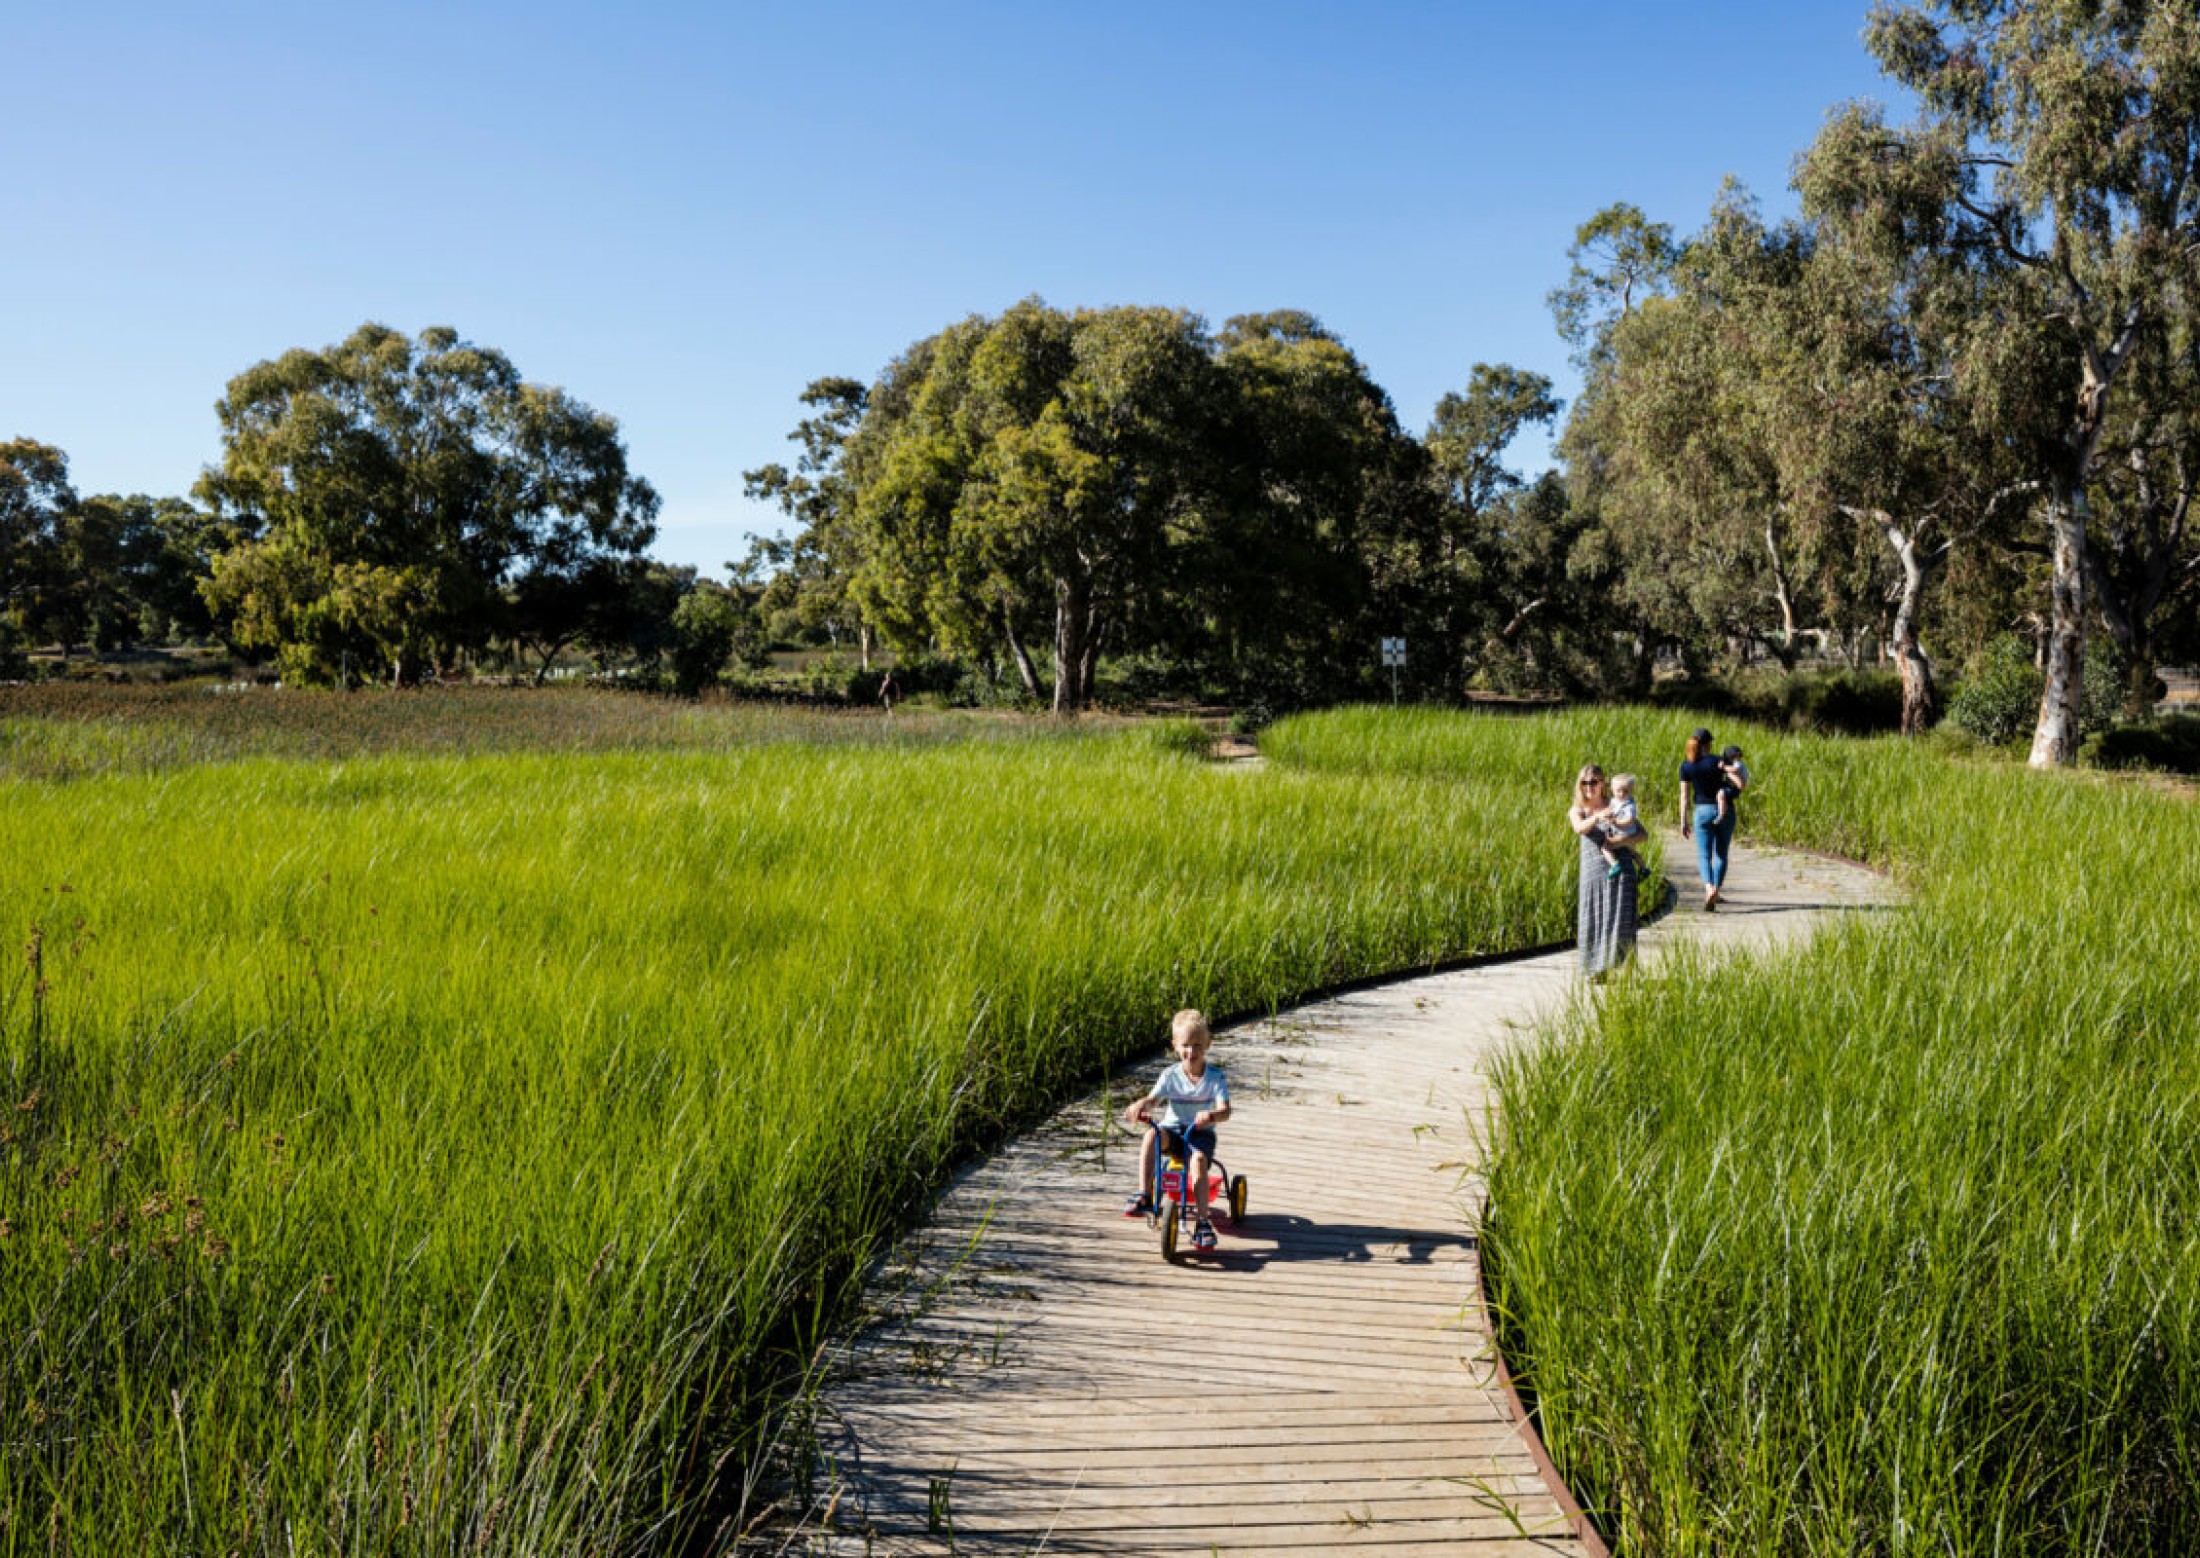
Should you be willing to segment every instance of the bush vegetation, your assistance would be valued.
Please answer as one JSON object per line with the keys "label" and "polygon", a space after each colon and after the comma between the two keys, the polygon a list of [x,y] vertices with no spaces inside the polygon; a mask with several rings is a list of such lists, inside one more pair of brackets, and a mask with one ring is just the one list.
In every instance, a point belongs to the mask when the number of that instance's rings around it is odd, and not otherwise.
{"label": "bush vegetation", "polygon": [[[1900,729],[1902,693],[1899,677],[1891,672],[1841,670],[1825,671],[1760,671],[1730,677],[1695,677],[1662,684],[1654,688],[1650,702],[1657,706],[1745,719],[1774,728],[1869,736]],[[2037,715],[2038,699],[2036,689],[2030,714]]]}
{"label": "bush vegetation", "polygon": [[2115,725],[2089,736],[2081,748],[2080,761],[2088,766],[2105,769],[2141,769],[2200,775],[2200,713],[2177,713],[2152,722]]}

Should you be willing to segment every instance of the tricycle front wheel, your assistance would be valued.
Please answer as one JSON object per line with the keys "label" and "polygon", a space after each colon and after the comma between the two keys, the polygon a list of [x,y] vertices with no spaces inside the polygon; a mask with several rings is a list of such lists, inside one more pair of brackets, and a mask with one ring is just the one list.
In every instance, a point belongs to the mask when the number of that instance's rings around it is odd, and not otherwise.
{"label": "tricycle front wheel", "polygon": [[1164,1259],[1173,1262],[1178,1258],[1181,1206],[1173,1201],[1164,1204],[1160,1212],[1160,1250]]}
{"label": "tricycle front wheel", "polygon": [[1245,1176],[1237,1175],[1229,1182],[1228,1201],[1230,1217],[1233,1226],[1242,1226],[1246,1218],[1248,1201],[1248,1184]]}

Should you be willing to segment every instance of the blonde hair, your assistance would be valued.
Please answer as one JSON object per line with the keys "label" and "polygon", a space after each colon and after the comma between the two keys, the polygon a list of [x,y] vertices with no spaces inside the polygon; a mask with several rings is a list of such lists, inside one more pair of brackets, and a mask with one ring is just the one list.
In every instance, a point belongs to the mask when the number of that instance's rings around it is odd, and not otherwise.
{"label": "blonde hair", "polygon": [[1583,786],[1594,783],[1602,787],[1606,782],[1606,776],[1600,766],[1591,762],[1582,768],[1577,779],[1576,792]]}
{"label": "blonde hair", "polygon": [[1206,1019],[1200,1010],[1187,1008],[1177,1012],[1172,1020],[1172,1034],[1177,1040],[1195,1036],[1211,1043],[1212,1036]]}
{"label": "blonde hair", "polygon": [[1619,796],[1631,796],[1636,783],[1636,777],[1630,773],[1620,773],[1612,776],[1610,780],[1610,788],[1613,794]]}

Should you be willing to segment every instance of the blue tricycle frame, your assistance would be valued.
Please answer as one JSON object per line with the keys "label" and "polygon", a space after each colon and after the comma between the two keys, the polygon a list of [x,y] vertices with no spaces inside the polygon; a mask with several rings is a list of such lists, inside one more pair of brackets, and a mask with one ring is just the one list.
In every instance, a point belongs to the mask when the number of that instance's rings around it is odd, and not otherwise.
{"label": "blue tricycle frame", "polygon": [[[1196,1213],[1196,1196],[1189,1182],[1189,1160],[1178,1150],[1182,1137],[1164,1129],[1156,1129],[1146,1150],[1151,1154],[1149,1181],[1155,1188],[1148,1219],[1149,1227],[1157,1229],[1160,1251],[1165,1261],[1179,1261],[1185,1241],[1179,1241],[1184,1222]],[[1243,1231],[1249,1189],[1245,1175],[1231,1176],[1217,1155],[1209,1155],[1208,1166],[1210,1213],[1225,1216],[1235,1231]]]}

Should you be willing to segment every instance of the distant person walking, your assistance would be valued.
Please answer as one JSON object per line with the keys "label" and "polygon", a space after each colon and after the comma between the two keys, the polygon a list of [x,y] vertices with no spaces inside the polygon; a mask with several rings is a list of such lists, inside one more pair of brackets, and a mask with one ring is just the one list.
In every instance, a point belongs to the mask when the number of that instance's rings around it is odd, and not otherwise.
{"label": "distant person walking", "polygon": [[1577,933],[1584,975],[1597,979],[1624,964],[1632,954],[1637,934],[1637,890],[1640,860],[1633,846],[1615,849],[1616,864],[1607,860],[1606,845],[1614,841],[1610,815],[1612,799],[1607,778],[1600,767],[1592,763],[1581,769],[1567,819],[1580,844]]}
{"label": "distant person walking", "polygon": [[1746,769],[1730,768],[1715,750],[1711,731],[1700,727],[1689,737],[1680,769],[1680,826],[1684,838],[1694,838],[1706,913],[1715,911],[1721,901],[1730,845],[1736,822],[1736,811],[1730,800],[1746,789]]}
{"label": "distant person walking", "polygon": [[892,670],[888,668],[882,677],[878,691],[878,697],[884,711],[889,716],[893,713],[895,704],[901,695],[901,688]]}

